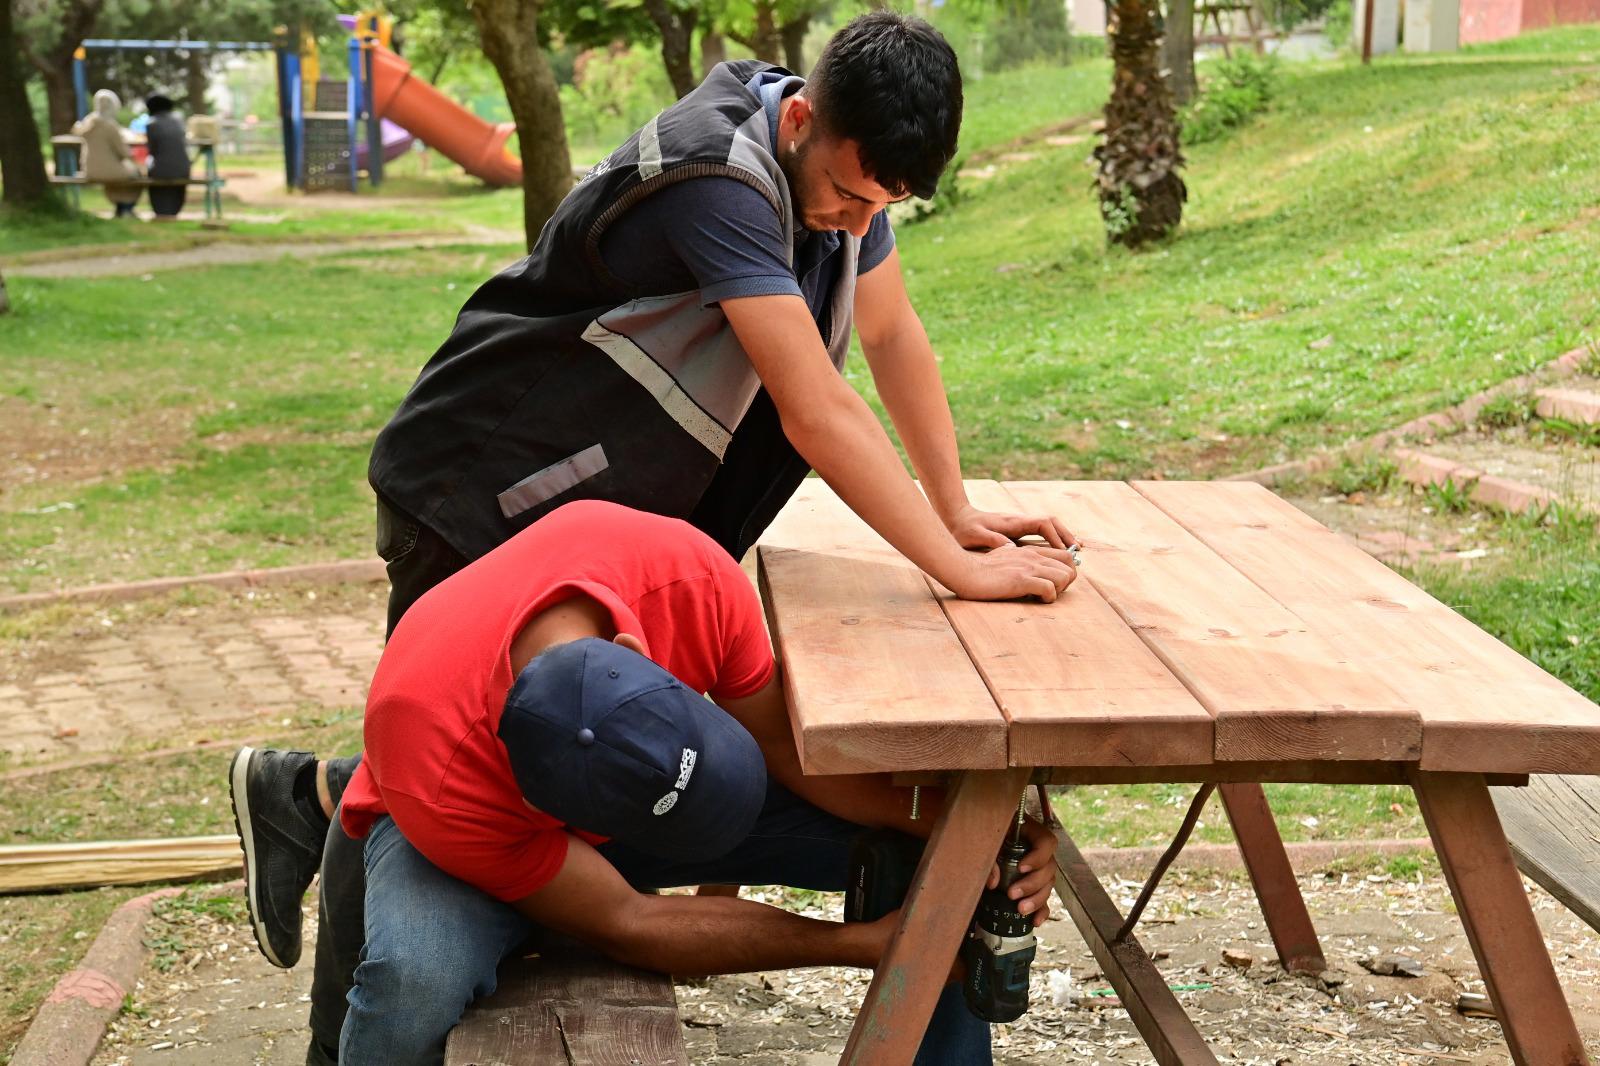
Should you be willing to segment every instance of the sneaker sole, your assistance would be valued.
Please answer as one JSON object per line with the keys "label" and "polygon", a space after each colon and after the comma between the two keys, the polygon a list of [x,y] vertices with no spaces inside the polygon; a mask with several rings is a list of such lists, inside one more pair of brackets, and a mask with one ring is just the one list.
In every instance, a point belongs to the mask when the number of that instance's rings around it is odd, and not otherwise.
{"label": "sneaker sole", "polygon": [[244,857],[247,908],[251,921],[252,930],[259,949],[265,958],[275,967],[288,969],[271,947],[257,905],[257,867],[253,844],[253,836],[247,786],[249,763],[255,750],[245,745],[236,753],[230,766],[229,778],[231,806]]}

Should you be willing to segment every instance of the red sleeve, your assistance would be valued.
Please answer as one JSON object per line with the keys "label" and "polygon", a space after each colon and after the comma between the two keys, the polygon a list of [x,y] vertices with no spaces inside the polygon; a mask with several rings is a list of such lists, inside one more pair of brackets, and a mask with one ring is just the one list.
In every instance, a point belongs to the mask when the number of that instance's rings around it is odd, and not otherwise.
{"label": "red sleeve", "polygon": [[746,698],[761,690],[772,678],[776,666],[760,601],[750,580],[736,564],[729,560],[716,571],[720,615],[720,631],[723,641],[717,680],[708,693],[714,700]]}
{"label": "red sleeve", "polygon": [[390,789],[384,796],[389,812],[408,841],[436,867],[502,901],[514,903],[548,884],[563,866],[568,848],[567,830],[559,827],[537,828],[492,810],[474,811],[442,806]]}

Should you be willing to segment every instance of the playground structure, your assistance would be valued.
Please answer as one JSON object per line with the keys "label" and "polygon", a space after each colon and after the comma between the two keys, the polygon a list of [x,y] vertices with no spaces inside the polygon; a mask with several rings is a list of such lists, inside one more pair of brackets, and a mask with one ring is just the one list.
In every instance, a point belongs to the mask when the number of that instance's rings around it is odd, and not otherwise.
{"label": "playground structure", "polygon": [[505,146],[515,127],[510,123],[492,124],[478,117],[412,73],[409,64],[391,49],[391,24],[384,15],[368,12],[339,18],[349,33],[347,79],[323,78],[315,40],[305,34],[292,51],[283,40],[276,51],[287,185],[304,190],[341,189],[356,193],[363,172],[374,188],[382,183],[384,163],[400,156],[418,139],[490,185],[515,186],[521,183],[521,163]]}
{"label": "playground structure", "polygon": [[[521,161],[506,148],[515,124],[486,122],[413,74],[409,64],[391,49],[391,22],[382,14],[367,12],[339,18],[349,35],[347,46],[348,74],[343,78],[324,78],[315,37],[305,32],[292,45],[289,31],[280,29],[275,42],[87,39],[74,55],[74,85],[78,115],[89,113],[87,51],[95,49],[163,51],[274,52],[286,182],[291,189],[358,191],[362,174],[374,188],[382,183],[384,162],[396,159],[419,139],[491,186],[520,186]],[[201,153],[208,181],[207,209],[220,215],[219,179],[212,144],[195,142]],[[73,138],[57,138],[57,174],[63,184],[79,183]]]}

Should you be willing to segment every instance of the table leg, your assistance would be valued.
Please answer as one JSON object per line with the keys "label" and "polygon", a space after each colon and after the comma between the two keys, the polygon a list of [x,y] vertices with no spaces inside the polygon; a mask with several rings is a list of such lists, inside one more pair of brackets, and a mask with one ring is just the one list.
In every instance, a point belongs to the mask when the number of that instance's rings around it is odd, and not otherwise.
{"label": "table leg", "polygon": [[1316,933],[1261,785],[1256,783],[1220,784],[1219,792],[1283,968],[1293,973],[1321,973],[1327,966]]}
{"label": "table leg", "polygon": [[1160,1066],[1215,1066],[1217,1061],[1134,934],[1116,938],[1124,919],[1064,828],[1057,827],[1056,890],[1109,982]]}
{"label": "table leg", "polygon": [[1513,1058],[1521,1066],[1577,1066],[1590,1063],[1558,981],[1482,774],[1410,771],[1411,782]]}
{"label": "table leg", "polygon": [[1026,767],[995,771],[966,771],[957,776],[901,910],[901,922],[877,968],[840,1063],[856,1066],[908,1066],[913,1061],[964,934],[973,917],[979,895],[1032,771]]}

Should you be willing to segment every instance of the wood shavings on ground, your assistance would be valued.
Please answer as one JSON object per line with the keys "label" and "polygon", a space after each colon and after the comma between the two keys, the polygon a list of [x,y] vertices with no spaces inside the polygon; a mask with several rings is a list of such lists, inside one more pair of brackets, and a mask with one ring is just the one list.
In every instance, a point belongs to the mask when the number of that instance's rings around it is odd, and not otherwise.
{"label": "wood shavings on ground", "polygon": [[[1497,1022],[1456,1013],[1460,993],[1484,991],[1475,962],[1442,879],[1404,880],[1361,872],[1299,878],[1330,967],[1322,976],[1291,976],[1283,973],[1247,881],[1177,870],[1167,876],[1136,933],[1170,984],[1220,1061],[1233,1066],[1418,1066],[1461,1063],[1498,1066],[1510,1061]],[[164,970],[150,965],[94,1061],[97,1066],[298,1066],[304,1057],[315,902],[308,897],[305,961],[293,971],[276,971],[258,956],[240,908],[175,907],[151,927],[149,940]],[[698,1066],[823,1066],[837,1062],[871,977],[866,971],[820,968],[684,981],[676,989],[690,1062]],[[1110,988],[1069,919],[1055,917],[1041,929],[1030,1012],[1017,1022],[993,1030],[997,1066],[1148,1063],[1153,1060],[1122,1007],[1103,992]],[[1531,884],[1530,897],[1590,1054],[1600,1060],[1600,937]],[[841,899],[827,894],[748,888],[742,894],[819,918],[838,919]],[[1402,954],[1422,963],[1421,978],[1368,974],[1358,959]],[[1247,971],[1223,964],[1224,948],[1250,954],[1255,961]],[[1063,973],[1074,996],[1052,999],[1050,973]],[[1138,892],[1133,883],[1111,883],[1113,898]]]}

